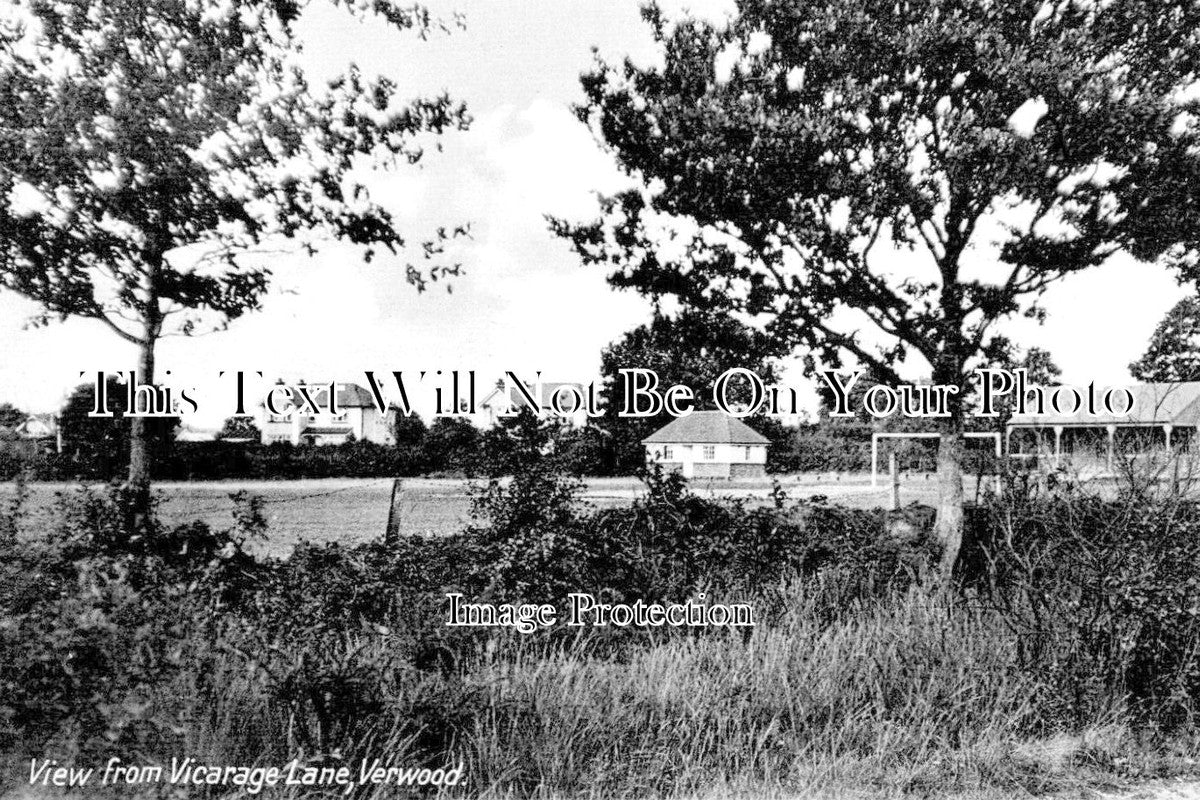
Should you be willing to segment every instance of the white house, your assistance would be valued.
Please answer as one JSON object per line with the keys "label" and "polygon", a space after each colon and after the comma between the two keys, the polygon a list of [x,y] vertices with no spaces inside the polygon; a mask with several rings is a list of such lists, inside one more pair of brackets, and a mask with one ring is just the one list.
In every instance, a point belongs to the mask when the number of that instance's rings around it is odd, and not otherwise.
{"label": "white house", "polygon": [[314,402],[321,410],[319,414],[303,413],[272,414],[264,407],[260,408],[258,424],[263,444],[288,442],[294,445],[307,444],[340,444],[352,440],[389,444],[394,443],[394,428],[397,410],[390,407],[383,415],[379,412],[369,391],[354,383],[339,383],[336,396],[338,414],[329,413],[328,387],[319,388],[314,384],[306,387]]}
{"label": "white house", "polygon": [[[587,422],[587,414],[586,407],[575,402],[580,398],[586,397],[586,387],[579,383],[561,382],[543,382],[540,386],[540,396],[535,385],[526,383],[526,390],[539,402],[539,407],[534,410],[524,395],[515,387],[510,388],[507,399],[505,395],[503,381],[499,381],[496,386],[482,401],[480,405],[487,413],[487,423],[494,425],[502,418],[501,414],[509,412],[518,412],[523,408],[528,408],[544,419],[559,419],[575,427],[579,427]],[[568,415],[561,417],[553,412],[553,401],[557,396],[559,406]]]}
{"label": "white house", "polygon": [[677,418],[643,440],[648,461],[661,464],[666,468],[679,470],[686,478],[716,477],[723,478],[764,477],[769,440],[738,419],[720,411],[694,411],[690,415]]}
{"label": "white house", "polygon": [[12,429],[12,434],[18,439],[34,443],[37,448],[47,451],[54,450],[58,452],[62,452],[62,437],[58,419],[52,414],[31,414]]}
{"label": "white house", "polygon": [[54,438],[58,432],[58,426],[57,419],[51,414],[31,414],[14,428],[13,432],[23,439],[45,439]]}

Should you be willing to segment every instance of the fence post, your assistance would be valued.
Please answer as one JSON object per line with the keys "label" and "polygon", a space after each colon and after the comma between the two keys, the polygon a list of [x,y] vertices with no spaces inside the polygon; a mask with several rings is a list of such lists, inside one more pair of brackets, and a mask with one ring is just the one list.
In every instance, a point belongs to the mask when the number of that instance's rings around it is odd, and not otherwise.
{"label": "fence post", "polygon": [[896,452],[889,453],[889,470],[891,478],[893,509],[898,511],[901,507],[900,500],[900,479]]}
{"label": "fence post", "polygon": [[392,488],[387,525],[384,538],[385,544],[392,545],[398,543],[400,535],[401,512],[397,505],[402,496],[402,479],[394,479]]}

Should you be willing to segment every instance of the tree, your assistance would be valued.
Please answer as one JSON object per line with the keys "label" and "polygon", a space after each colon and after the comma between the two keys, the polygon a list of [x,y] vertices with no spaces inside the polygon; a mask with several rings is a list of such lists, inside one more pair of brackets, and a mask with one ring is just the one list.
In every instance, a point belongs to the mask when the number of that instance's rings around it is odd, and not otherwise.
{"label": "tree", "polygon": [[221,429],[214,437],[218,440],[250,440],[257,443],[261,440],[261,432],[252,417],[243,416],[231,416],[225,420]]}
{"label": "tree", "polygon": [[469,476],[479,471],[484,460],[480,451],[481,432],[467,419],[460,417],[438,417],[430,427],[424,439],[425,461],[432,470],[460,470]]}
{"label": "tree", "polygon": [[[616,412],[624,406],[625,381],[619,370],[634,368],[651,369],[659,376],[661,390],[673,384],[687,385],[696,397],[696,409],[713,408],[712,390],[717,379],[726,370],[736,367],[748,369],[767,383],[777,380],[775,365],[767,355],[773,346],[766,335],[724,314],[688,309],[674,318],[656,313],[650,323],[631,330],[601,352],[602,397],[606,413],[592,422],[610,437],[614,473],[628,474],[645,465],[645,454],[641,440],[672,419],[666,412],[647,418],[620,417]],[[749,387],[741,381],[731,384],[730,400],[744,403],[749,397]]]}
{"label": "tree", "polygon": [[428,428],[419,415],[415,414],[408,415],[397,412],[393,431],[394,445],[396,452],[397,469],[401,475],[417,475],[427,470],[428,466],[426,439]]}
{"label": "tree", "polygon": [[1042,385],[1054,385],[1060,382],[1062,375],[1062,371],[1048,351],[1037,347],[1033,347],[1028,349],[1020,359],[1018,366],[1026,370],[1027,378],[1030,383]]}
{"label": "tree", "polygon": [[[42,318],[77,316],[100,321],[138,350],[138,378],[147,385],[155,381],[155,343],[167,333],[191,334],[210,324],[219,327],[259,305],[271,271],[249,255],[290,241],[311,254],[323,238],[360,244],[367,259],[380,249],[396,252],[405,244],[390,213],[372,200],[359,168],[372,156],[385,167],[418,161],[423,155],[418,135],[466,125],[465,110],[445,96],[401,103],[393,81],[367,78],[354,67],[322,89],[311,87],[294,59],[300,47],[293,30],[304,4],[286,0],[68,0],[16,4],[0,23],[0,196],[0,285],[38,301],[46,311]],[[331,0],[351,12],[422,33],[434,22],[421,7],[402,7],[387,0]],[[129,483],[144,487],[149,481],[149,423],[135,417],[129,459]],[[408,265],[408,278],[420,288],[457,267],[436,265],[427,270]],[[451,233],[440,230],[424,251],[434,255]]]}
{"label": "tree", "polygon": [[11,430],[17,426],[26,419],[27,414],[8,402],[0,403],[0,428]]}
{"label": "tree", "polygon": [[557,420],[543,418],[536,414],[527,406],[521,406],[515,415],[499,419],[495,425],[482,434],[481,441],[483,456],[488,472],[493,476],[516,474],[541,462],[552,448],[561,422]]}
{"label": "tree", "polygon": [[[817,3],[739,0],[737,17],[723,30],[695,20],[671,25],[654,6],[644,13],[665,53],[663,68],[601,63],[582,79],[588,100],[577,109],[638,185],[604,200],[597,223],[553,222],[588,261],[610,265],[610,282],[654,296],[673,295],[685,305],[765,320],[781,354],[803,345],[826,367],[851,360],[891,383],[906,360],[960,391],[939,427],[937,532],[943,545],[943,574],[949,575],[962,539],[964,404],[968,378],[1003,319],[1017,312],[1040,315],[1036,300],[1051,283],[1098,264],[1123,247],[1146,259],[1164,254],[1192,264],[1197,227],[1172,225],[1157,193],[1162,185],[1194,198],[1196,165],[1200,6],[1189,2],[1048,3],[1041,0],[827,0]],[[1196,203],[1180,207],[1194,221]]]}
{"label": "tree", "polygon": [[422,447],[428,429],[426,425],[418,414],[410,414],[396,413],[393,431],[393,438],[397,447]]}
{"label": "tree", "polygon": [[1180,382],[1200,380],[1200,298],[1187,297],[1180,301],[1164,316],[1153,333],[1146,351],[1139,360],[1129,365],[1130,372],[1137,380],[1145,382]]}
{"label": "tree", "polygon": [[577,476],[598,476],[607,474],[606,467],[612,463],[611,440],[599,427],[589,424],[578,427],[564,425],[557,427],[553,444],[553,463],[565,473]]}
{"label": "tree", "polygon": [[[111,377],[106,380],[104,392],[104,407],[114,416],[108,417],[94,417],[89,415],[97,407],[96,383],[88,383],[77,386],[68,397],[60,413],[59,422],[63,445],[63,452],[68,454],[91,476],[110,480],[128,467],[133,420],[126,417],[129,407],[126,385]],[[179,417],[147,419],[146,430],[149,436],[148,462],[154,463],[168,454],[179,424]]]}

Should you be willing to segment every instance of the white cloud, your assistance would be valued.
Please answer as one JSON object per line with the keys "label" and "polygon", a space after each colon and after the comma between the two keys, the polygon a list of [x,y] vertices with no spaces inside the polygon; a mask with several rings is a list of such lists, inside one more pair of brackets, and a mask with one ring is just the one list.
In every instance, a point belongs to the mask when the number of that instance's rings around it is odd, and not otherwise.
{"label": "white cloud", "polygon": [[1048,105],[1042,96],[1026,100],[1009,118],[1008,123],[1011,130],[1019,137],[1027,139],[1032,138],[1037,125],[1048,111]]}
{"label": "white cloud", "polygon": [[715,79],[718,85],[725,85],[732,79],[734,72],[738,67],[744,55],[739,43],[731,42],[719,51],[714,59],[714,69]]}
{"label": "white cloud", "polygon": [[1173,137],[1179,137],[1188,133],[1192,128],[1196,121],[1197,117],[1189,112],[1183,111],[1175,116],[1170,132]]}
{"label": "white cloud", "polygon": [[12,214],[20,218],[25,218],[45,214],[51,207],[50,201],[39,189],[24,181],[16,181],[10,191],[8,199],[9,207]]}
{"label": "white cloud", "polygon": [[760,56],[769,51],[772,46],[772,37],[766,31],[754,31],[749,36],[746,47],[746,53],[750,56]]}
{"label": "white cloud", "polygon": [[832,203],[828,219],[828,223],[831,230],[835,232],[841,233],[846,231],[849,224],[851,207],[848,199],[844,198],[839,198]]}
{"label": "white cloud", "polygon": [[736,0],[658,0],[657,4],[668,21],[677,23],[686,20],[693,20],[707,24],[719,30],[725,29],[739,15]]}
{"label": "white cloud", "polygon": [[1176,90],[1172,98],[1176,104],[1182,105],[1200,101],[1200,78],[1187,85]]}
{"label": "white cloud", "polygon": [[1096,188],[1104,188],[1127,174],[1128,169],[1104,160],[1100,160],[1092,164],[1077,170],[1063,178],[1056,187],[1056,191],[1061,195],[1067,196],[1071,194],[1081,185],[1088,184]]}
{"label": "white cloud", "polygon": [[806,76],[806,71],[804,67],[792,67],[786,74],[786,84],[789,91],[798,92],[803,88]]}

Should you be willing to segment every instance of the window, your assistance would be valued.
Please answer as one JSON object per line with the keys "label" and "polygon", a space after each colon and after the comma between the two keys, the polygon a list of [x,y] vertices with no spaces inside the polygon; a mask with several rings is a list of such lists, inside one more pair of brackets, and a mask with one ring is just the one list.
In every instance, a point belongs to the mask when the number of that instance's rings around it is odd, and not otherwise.
{"label": "window", "polygon": [[751,456],[751,447],[746,445],[745,450],[745,460],[750,462]]}
{"label": "window", "polygon": [[703,448],[703,458],[706,460],[713,460],[715,457],[715,445],[705,445]]}
{"label": "window", "polygon": [[673,460],[673,448],[670,446],[664,446],[662,458],[668,461]]}

